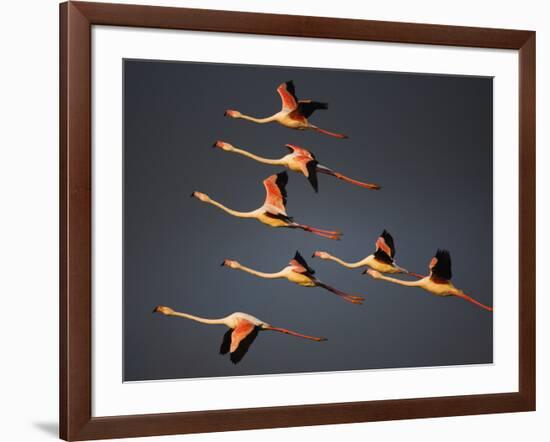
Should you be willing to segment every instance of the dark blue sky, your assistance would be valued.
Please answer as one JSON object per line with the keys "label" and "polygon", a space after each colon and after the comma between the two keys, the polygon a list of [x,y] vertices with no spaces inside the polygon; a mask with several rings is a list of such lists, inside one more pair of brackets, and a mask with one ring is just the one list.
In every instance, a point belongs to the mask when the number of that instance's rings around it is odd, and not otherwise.
{"label": "dark blue sky", "polygon": [[[346,260],[357,260],[371,253],[377,236],[386,228],[395,238],[398,264],[424,274],[436,248],[449,248],[453,261],[453,283],[485,304],[492,305],[492,78],[373,72],[125,60],[124,65],[125,185],[124,252],[124,379],[141,380],[487,363],[492,361],[492,314],[461,300],[435,297],[423,291],[377,281],[331,262],[308,258],[316,250],[326,250]],[[237,219],[188,196],[197,189],[237,211],[258,208],[264,201],[263,178],[282,170],[210,147],[218,138],[263,156],[277,158],[286,154],[286,142],[306,147],[324,164],[352,177],[382,185],[377,193],[320,175],[317,195],[303,176],[289,172],[287,212],[300,222],[345,232],[342,242],[331,241],[299,231],[269,228],[253,220]],[[218,352],[226,328],[150,314],[156,304],[207,317],[220,317],[236,311],[245,311],[272,324],[330,339],[319,344],[272,332],[261,332],[242,361],[236,366]],[[298,97],[330,102],[329,110],[316,112],[310,120],[321,127],[348,134],[350,138],[342,141],[313,132],[298,132],[275,125],[259,125],[223,117],[224,109],[231,108],[256,116],[268,116],[281,108],[276,86],[292,78]],[[363,306],[351,305],[319,288],[303,288],[282,280],[266,280],[218,266],[223,259],[230,258],[257,269],[271,273],[284,267],[298,248],[322,280],[350,293],[367,297]]]}

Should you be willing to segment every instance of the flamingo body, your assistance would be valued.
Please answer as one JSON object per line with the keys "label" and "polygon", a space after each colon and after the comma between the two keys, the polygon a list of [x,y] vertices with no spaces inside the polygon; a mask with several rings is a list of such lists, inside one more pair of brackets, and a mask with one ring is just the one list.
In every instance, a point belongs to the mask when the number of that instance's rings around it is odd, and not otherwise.
{"label": "flamingo body", "polygon": [[381,273],[390,274],[404,273],[420,278],[424,277],[411,272],[397,265],[394,260],[396,252],[393,237],[385,229],[375,242],[375,250],[374,254],[369,255],[363,259],[352,263],[344,261],[324,251],[316,251],[312,256],[327,260],[332,260],[345,267],[354,269],[355,268],[368,267]]}
{"label": "flamingo body", "polygon": [[366,272],[374,278],[383,280],[405,286],[421,288],[430,293],[437,296],[456,296],[474,304],[488,311],[492,312],[493,308],[483,304],[465,293],[453,285],[451,281],[452,274],[451,267],[451,259],[448,250],[437,250],[436,254],[431,260],[429,266],[430,274],[417,281],[405,281],[398,279],[384,276],[378,271],[371,269]]}
{"label": "flamingo body", "polygon": [[285,127],[297,130],[306,130],[310,129],[337,138],[347,138],[347,135],[331,132],[320,128],[310,123],[307,119],[317,110],[321,110],[328,109],[329,104],[310,100],[299,100],[295,93],[295,87],[291,80],[281,84],[277,89],[281,99],[281,110],[271,116],[264,118],[258,118],[246,115],[236,110],[230,109],[225,111],[224,115],[232,118],[247,120],[259,124],[264,124],[274,122]]}
{"label": "flamingo body", "polygon": [[220,350],[221,355],[231,352],[230,360],[235,364],[239,362],[244,356],[255,339],[258,331],[265,330],[275,331],[315,341],[326,341],[325,337],[317,337],[306,335],[290,330],[273,326],[262,320],[249,314],[241,312],[235,312],[225,317],[216,319],[210,319],[192,315],[187,313],[178,312],[169,307],[163,306],[156,306],[152,313],[159,313],[168,316],[180,317],[204,324],[217,325],[224,325],[230,329],[224,336]]}
{"label": "flamingo body", "polygon": [[227,259],[222,262],[222,266],[240,270],[258,277],[268,279],[286,279],[291,282],[303,287],[321,287],[339,296],[343,299],[354,304],[362,304],[364,298],[350,295],[334,288],[322,282],[314,276],[315,272],[307,263],[299,252],[297,251],[294,258],[290,261],[288,265],[278,272],[272,273],[261,272],[242,265],[236,261]]}
{"label": "flamingo body", "polygon": [[317,174],[320,173],[332,176],[343,181],[362,187],[374,190],[379,190],[380,186],[376,184],[362,182],[348,177],[325,166],[320,165],[313,153],[306,149],[292,144],[285,145],[286,148],[290,150],[290,153],[278,159],[273,159],[261,157],[245,150],[237,148],[229,143],[222,141],[216,141],[213,146],[228,152],[233,152],[252,159],[263,164],[276,165],[282,166],[294,172],[304,175],[308,180],[316,192],[318,191],[318,181]]}
{"label": "flamingo body", "polygon": [[341,233],[336,231],[321,229],[298,223],[288,216],[286,210],[286,185],[288,180],[288,176],[286,172],[282,172],[276,175],[272,175],[265,179],[263,183],[266,193],[266,198],[263,205],[259,208],[249,212],[241,212],[230,209],[218,202],[213,200],[207,195],[201,192],[194,191],[191,195],[201,201],[215,206],[235,217],[255,219],[268,226],[278,228],[283,227],[304,230],[323,237],[336,240],[340,239]]}

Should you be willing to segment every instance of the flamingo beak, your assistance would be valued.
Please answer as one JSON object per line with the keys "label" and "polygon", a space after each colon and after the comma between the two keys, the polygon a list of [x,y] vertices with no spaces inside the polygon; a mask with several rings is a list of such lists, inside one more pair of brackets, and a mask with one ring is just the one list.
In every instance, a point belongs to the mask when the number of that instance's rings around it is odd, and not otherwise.
{"label": "flamingo beak", "polygon": [[362,271],[361,274],[363,274],[363,275],[368,273],[368,269],[366,269]]}
{"label": "flamingo beak", "polygon": [[159,305],[154,308],[153,313],[160,313],[169,316],[173,314],[174,312],[174,310],[169,307]]}
{"label": "flamingo beak", "polygon": [[224,260],[220,265],[222,267],[224,267],[226,265],[226,261],[228,260]]}
{"label": "flamingo beak", "polygon": [[226,110],[224,113],[224,116],[228,116],[228,112]]}
{"label": "flamingo beak", "polygon": [[191,199],[193,197],[195,197],[195,192],[192,192],[190,195]]}

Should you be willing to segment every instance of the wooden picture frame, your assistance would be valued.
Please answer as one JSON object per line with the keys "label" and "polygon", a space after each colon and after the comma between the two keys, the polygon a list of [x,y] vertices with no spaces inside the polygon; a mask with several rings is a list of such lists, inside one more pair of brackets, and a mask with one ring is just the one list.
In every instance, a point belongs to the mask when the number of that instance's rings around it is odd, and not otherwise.
{"label": "wooden picture frame", "polygon": [[[525,411],[535,410],[535,74],[535,32],[524,31],[328,18],[98,3],[67,2],[60,5],[60,437],[66,440],[83,440],[330,424]],[[122,416],[92,417],[92,386],[91,249],[92,245],[91,118],[91,25],[122,26],[318,38],[507,49],[519,51],[519,251],[519,391],[506,393],[276,407]]]}

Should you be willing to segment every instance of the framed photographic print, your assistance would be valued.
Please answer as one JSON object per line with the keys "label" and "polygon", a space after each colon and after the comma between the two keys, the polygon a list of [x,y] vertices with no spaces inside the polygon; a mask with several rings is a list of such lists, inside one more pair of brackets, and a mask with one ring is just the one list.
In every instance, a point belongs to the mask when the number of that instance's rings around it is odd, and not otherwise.
{"label": "framed photographic print", "polygon": [[296,426],[535,410],[535,32],[129,5],[68,2],[60,6],[61,274],[60,437],[67,440],[78,440]]}

